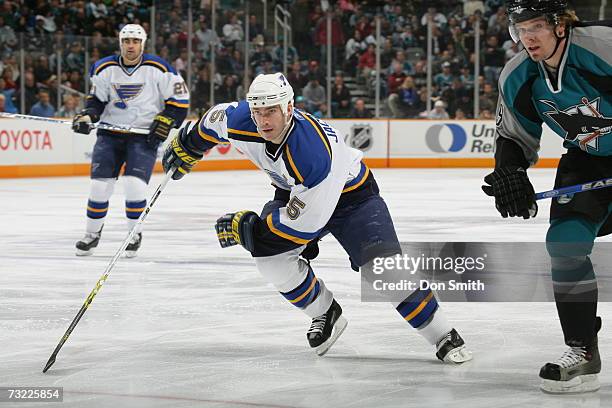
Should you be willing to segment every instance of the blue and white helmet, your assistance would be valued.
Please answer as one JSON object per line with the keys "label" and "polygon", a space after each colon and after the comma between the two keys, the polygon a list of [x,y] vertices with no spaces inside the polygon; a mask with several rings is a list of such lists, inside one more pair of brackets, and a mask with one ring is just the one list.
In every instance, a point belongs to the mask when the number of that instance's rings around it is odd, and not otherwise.
{"label": "blue and white helmet", "polygon": [[294,93],[292,88],[285,76],[280,72],[275,74],[260,74],[254,79],[249,88],[246,98],[250,109],[264,107],[279,105],[284,113],[287,113],[289,103],[293,104]]}
{"label": "blue and white helmet", "polygon": [[119,42],[121,51],[123,52],[123,40],[128,38],[139,39],[141,40],[142,47],[141,54],[144,52],[146,40],[147,40],[147,36],[146,32],[142,26],[138,24],[126,24],[121,30],[119,34]]}

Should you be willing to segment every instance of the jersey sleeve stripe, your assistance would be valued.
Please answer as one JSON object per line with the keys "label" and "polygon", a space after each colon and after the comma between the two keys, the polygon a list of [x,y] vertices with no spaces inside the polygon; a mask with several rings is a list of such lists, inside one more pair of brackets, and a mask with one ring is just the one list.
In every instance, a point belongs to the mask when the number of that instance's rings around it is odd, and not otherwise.
{"label": "jersey sleeve stripe", "polygon": [[175,101],[168,100],[168,101],[164,102],[168,105],[177,106],[175,107],[184,108],[189,108],[189,103],[182,103]]}
{"label": "jersey sleeve stripe", "polygon": [[304,114],[303,117],[307,119],[315,129],[317,133],[321,139],[325,147],[326,148],[330,158],[332,157],[331,150],[329,142],[325,136],[324,137],[323,132],[321,128],[310,118],[308,114]]}
{"label": "jersey sleeve stripe", "polygon": [[228,132],[240,135],[250,136],[260,138],[262,137],[256,132],[252,132],[243,130],[234,129],[232,128],[228,128]]}
{"label": "jersey sleeve stripe", "polygon": [[304,179],[298,170],[293,160],[292,156],[290,152],[289,145],[287,144],[286,143],[285,148],[285,150],[291,170],[293,176],[294,173],[297,178],[295,179],[300,182],[298,183],[303,183]]}
{"label": "jersey sleeve stripe", "polygon": [[365,182],[369,175],[370,171],[368,167],[362,162],[361,165],[361,169],[359,175],[354,179],[345,185],[345,187],[342,191],[343,193],[347,192],[352,191],[358,188]]}
{"label": "jersey sleeve stripe", "polygon": [[198,126],[198,133],[201,138],[209,142],[211,142],[217,144],[223,144],[225,145],[230,143],[228,142],[223,140],[213,135],[204,132],[200,126]]}
{"label": "jersey sleeve stripe", "polygon": [[282,224],[279,219],[279,211],[278,209],[269,214],[266,218],[266,222],[271,232],[283,238],[298,244],[302,245],[306,244],[313,239],[319,236],[321,229],[313,233],[300,232]]}
{"label": "jersey sleeve stripe", "polygon": [[169,72],[168,70],[164,65],[152,60],[148,60],[144,62],[143,65],[151,65],[156,67],[163,71],[164,73]]}
{"label": "jersey sleeve stripe", "polygon": [[96,75],[97,75],[104,69],[109,66],[114,65],[120,65],[116,62],[114,61],[109,61],[102,64],[96,69],[95,74]]}

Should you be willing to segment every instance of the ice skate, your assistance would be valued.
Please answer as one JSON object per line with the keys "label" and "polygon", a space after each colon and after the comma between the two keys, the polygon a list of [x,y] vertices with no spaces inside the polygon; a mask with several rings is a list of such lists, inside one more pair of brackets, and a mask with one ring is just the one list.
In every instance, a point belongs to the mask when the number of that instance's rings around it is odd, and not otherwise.
{"label": "ice skate", "polygon": [[131,258],[136,257],[138,249],[139,249],[142,241],[142,233],[138,233],[133,236],[131,241],[130,242],[127,246],[125,251],[125,255],[127,258]]}
{"label": "ice skate", "polygon": [[541,368],[539,376],[543,379],[540,387],[543,392],[559,394],[564,393],[581,393],[595,391],[599,389],[600,385],[598,379],[598,374],[601,369],[601,362],[598,349],[597,338],[592,345],[585,347],[571,347],[558,359],[551,363],[547,363]]}
{"label": "ice skate", "polygon": [[346,319],[341,316],[342,310],[338,303],[334,300],[326,313],[313,319],[310,328],[307,333],[307,338],[311,347],[314,348],[317,355],[322,356],[328,351],[345,329],[348,323]]}
{"label": "ice skate", "polygon": [[95,233],[91,233],[87,232],[83,238],[76,243],[76,256],[88,256],[93,254],[94,250],[98,245],[101,235],[102,228],[101,230]]}
{"label": "ice skate", "polygon": [[444,362],[459,364],[468,361],[472,359],[472,354],[466,347],[464,341],[455,329],[453,329],[439,340],[436,346],[437,350],[436,354],[437,358]]}

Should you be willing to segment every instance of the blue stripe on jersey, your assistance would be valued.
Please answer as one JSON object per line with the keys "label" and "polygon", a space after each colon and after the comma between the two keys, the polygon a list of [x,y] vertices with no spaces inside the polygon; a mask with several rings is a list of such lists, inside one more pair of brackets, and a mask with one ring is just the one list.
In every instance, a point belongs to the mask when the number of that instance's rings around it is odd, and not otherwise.
{"label": "blue stripe on jersey", "polygon": [[104,202],[96,202],[88,199],[87,210],[87,217],[93,219],[100,219],[106,217],[108,211],[109,203],[108,201]]}
{"label": "blue stripe on jersey", "polygon": [[257,134],[257,128],[251,117],[250,110],[248,104],[245,100],[239,101],[238,106],[229,106],[226,108],[227,124],[228,129],[233,129],[231,130],[242,132],[241,134]]}
{"label": "blue stripe on jersey", "polygon": [[103,58],[95,62],[90,68],[89,73],[90,77],[98,74],[108,67],[115,65],[119,65],[118,60],[118,56],[115,55]]}
{"label": "blue stripe on jersey", "polygon": [[350,182],[346,183],[344,187],[343,192],[351,191],[353,187],[363,183],[367,177],[369,172],[367,167],[362,160],[360,171],[358,175],[352,180]]}
{"label": "blue stripe on jersey", "polygon": [[292,133],[287,140],[288,152],[292,160],[288,163],[293,169],[304,180],[300,183],[309,188],[314,187],[323,181],[329,174],[331,167],[331,158],[329,142],[325,133],[323,133],[321,128],[316,125],[314,121],[305,115],[306,121],[295,121],[295,126]]}
{"label": "blue stripe on jersey", "polygon": [[141,201],[126,201],[125,204],[126,215],[128,219],[138,219],[146,207],[146,203],[147,203],[146,199]]}
{"label": "blue stripe on jersey", "polygon": [[229,144],[229,142],[219,136],[217,132],[212,129],[208,128],[204,125],[204,120],[206,116],[204,116],[200,121],[197,128],[199,136],[203,139],[207,141],[219,144]]}
{"label": "blue stripe on jersey", "polygon": [[[278,231],[275,231],[272,228],[272,232],[282,236],[284,238],[292,240],[291,238],[295,238],[299,240],[304,240],[309,241],[318,237],[323,228],[316,231],[317,232],[310,233],[298,231],[290,227],[285,225],[280,222],[280,213],[279,209],[275,209],[270,215],[273,227]],[[278,234],[279,231],[282,234]],[[290,236],[286,237],[285,235]]]}
{"label": "blue stripe on jersey", "polygon": [[436,298],[431,290],[427,289],[428,290],[417,290],[407,297],[396,309],[405,320],[410,323],[413,327],[418,328],[430,318],[434,314],[438,307],[438,303]]}
{"label": "blue stripe on jersey", "polygon": [[320,285],[310,266],[309,270],[306,279],[296,288],[288,292],[280,292],[287,300],[295,306],[302,309],[306,307],[316,300],[320,292]]}
{"label": "blue stripe on jersey", "polygon": [[[176,70],[165,60],[162,58],[158,56],[150,54],[143,54],[143,57],[142,64],[146,64],[147,62],[151,62],[153,66],[159,66],[158,67],[163,70],[162,68],[163,67],[168,72],[170,72],[174,74],[177,74]],[[159,65],[163,66],[161,68]]]}

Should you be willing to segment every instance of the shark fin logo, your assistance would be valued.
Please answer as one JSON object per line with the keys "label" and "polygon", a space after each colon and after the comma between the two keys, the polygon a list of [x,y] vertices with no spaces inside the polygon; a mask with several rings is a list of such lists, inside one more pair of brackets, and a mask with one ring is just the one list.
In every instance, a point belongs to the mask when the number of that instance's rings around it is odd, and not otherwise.
{"label": "shark fin logo", "polygon": [[544,113],[561,128],[565,131],[565,139],[578,145],[584,151],[588,151],[589,148],[595,151],[599,151],[599,137],[612,132],[612,118],[605,117],[599,112],[600,96],[590,101],[585,97],[580,98],[582,103],[568,108],[561,112],[553,101],[545,100],[538,101],[554,109]]}
{"label": "shark fin logo", "polygon": [[113,87],[116,93],[120,100],[114,102],[114,106],[120,109],[127,109],[127,102],[137,97],[141,92],[143,88],[144,84],[112,84]]}

